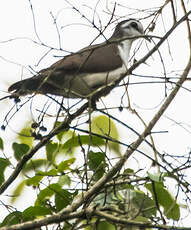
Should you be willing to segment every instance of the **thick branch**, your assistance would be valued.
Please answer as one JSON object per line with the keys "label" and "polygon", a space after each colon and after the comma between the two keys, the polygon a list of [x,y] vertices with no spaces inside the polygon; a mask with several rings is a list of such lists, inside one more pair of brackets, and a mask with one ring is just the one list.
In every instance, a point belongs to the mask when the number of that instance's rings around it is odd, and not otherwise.
{"label": "thick branch", "polygon": [[[63,123],[60,126],[53,130],[45,137],[33,148],[29,151],[29,153],[25,155],[22,159],[17,165],[15,169],[8,179],[0,186],[0,194],[2,194],[17,177],[21,171],[26,162],[33,157],[33,156],[39,149],[47,144],[50,139],[54,136],[61,130],[67,130],[69,125],[72,121],[74,119],[85,111],[88,107],[88,103],[86,103],[75,113],[71,116],[67,117]],[[142,63],[143,63],[155,52],[175,29],[180,23],[187,19],[188,15],[191,14],[191,11],[190,11],[182,17],[165,35],[153,48],[149,53],[144,56],[141,60],[136,63],[129,69],[128,74],[130,73],[137,67]],[[102,96],[108,93],[117,85],[119,81],[118,81],[113,84],[109,86],[102,88],[91,97],[93,98],[98,99]],[[120,80],[122,80],[127,74],[127,73],[122,75]]]}
{"label": "thick branch", "polygon": [[[24,227],[17,228],[18,225],[6,228],[2,228],[1,230],[23,229],[31,229],[31,227],[32,223],[33,223],[33,227],[38,227],[65,220],[65,216],[71,214],[76,210],[86,201],[93,195],[101,189],[105,183],[109,181],[122,167],[126,161],[139,146],[150,132],[162,115],[174,98],[179,90],[181,86],[184,82],[191,68],[191,57],[190,55],[188,63],[181,77],[176,86],[167,98],[166,100],[159,110],[153,118],[140,136],[126,151],[123,157],[112,167],[108,173],[104,176],[86,192],[84,193],[82,197],[73,202],[73,204],[67,208],[64,209],[59,213],[50,217],[47,217],[43,219],[35,221],[36,222],[27,222],[22,225]],[[158,226],[158,228],[162,229],[162,227]],[[170,229],[170,227],[166,227],[166,229]],[[149,225],[146,226],[149,227]],[[155,228],[157,227],[156,225]]]}
{"label": "thick branch", "polygon": [[131,220],[125,219],[127,218],[116,217],[115,215],[109,214],[108,213],[101,210],[98,210],[94,208],[88,208],[83,210],[75,212],[62,215],[57,214],[46,218],[46,222],[45,219],[41,219],[37,221],[29,221],[25,223],[20,224],[7,227],[4,227],[0,228],[2,230],[20,230],[33,229],[37,228],[41,226],[46,226],[49,224],[54,223],[58,223],[62,222],[66,220],[76,219],[78,218],[86,220],[89,218],[98,217],[106,220],[111,223],[115,224],[119,224],[127,226],[135,226],[145,228],[151,228],[165,230],[172,230],[170,229],[179,230],[191,230],[191,227],[186,227],[188,228],[182,227],[178,227],[162,225],[154,225],[148,222],[147,223],[143,222],[139,222]]}
{"label": "thick branch", "polygon": [[[182,85],[186,79],[191,67],[191,56],[190,56],[186,67],[180,79],[177,83],[175,87],[159,110],[150,122],[143,132],[132,145],[128,147],[123,157],[111,168],[109,172],[105,175],[95,184],[88,191],[83,194],[83,196],[74,201],[69,207],[64,209],[57,214],[38,220],[30,222],[23,223],[22,225],[16,225],[14,226],[1,228],[1,230],[22,229],[29,229],[46,225],[60,222],[67,219],[77,218],[77,216],[84,215],[84,212],[82,211],[74,213],[79,207],[93,195],[102,189],[103,185],[107,182],[119,171],[120,171],[125,162],[140,145],[150,132],[165,111],[168,107],[176,95]],[[57,128],[50,132],[50,134],[42,139],[28,154],[24,156],[22,160],[18,163],[17,167],[9,178],[0,188],[0,193],[2,193],[14,180],[18,175],[21,170],[23,165],[43,146],[54,136],[61,130],[67,130],[70,123],[75,118],[85,111],[88,107],[88,103],[86,103],[75,113],[71,116],[68,116],[62,124]],[[186,15],[179,20],[176,25],[172,27],[169,31],[158,43],[149,53],[138,62],[130,68],[130,72],[143,62],[155,52],[158,48],[166,39],[170,35],[177,25],[184,21],[191,12],[190,10]],[[105,93],[102,89],[100,93],[94,97],[99,98]],[[94,211],[94,215],[103,215],[103,213],[98,212]],[[106,219],[111,217],[105,217]],[[167,226],[166,229],[170,229]]]}

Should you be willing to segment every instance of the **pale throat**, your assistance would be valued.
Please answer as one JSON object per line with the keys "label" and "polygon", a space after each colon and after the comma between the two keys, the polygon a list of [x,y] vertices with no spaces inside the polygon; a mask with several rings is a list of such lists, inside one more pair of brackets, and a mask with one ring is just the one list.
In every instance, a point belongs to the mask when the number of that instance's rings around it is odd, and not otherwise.
{"label": "pale throat", "polygon": [[131,47],[132,43],[132,40],[127,40],[120,42],[120,44],[118,46],[118,48],[119,54],[122,60],[124,65],[125,65],[126,71],[128,68],[128,61]]}

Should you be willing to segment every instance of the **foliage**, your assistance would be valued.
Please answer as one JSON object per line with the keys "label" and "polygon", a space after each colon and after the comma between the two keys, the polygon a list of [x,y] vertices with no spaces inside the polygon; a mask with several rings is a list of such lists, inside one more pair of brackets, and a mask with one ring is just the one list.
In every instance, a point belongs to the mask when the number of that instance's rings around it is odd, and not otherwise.
{"label": "foliage", "polygon": [[[21,196],[25,186],[34,188],[38,188],[38,192],[36,200],[33,205],[27,208],[23,211],[15,211],[11,213],[2,221],[1,226],[6,226],[24,222],[56,213],[69,206],[75,198],[82,195],[81,186],[87,183],[92,185],[106,174],[108,171],[110,163],[107,158],[106,153],[97,151],[96,148],[101,149],[99,148],[107,143],[104,137],[108,127],[103,125],[105,123],[107,124],[107,117],[102,116],[92,119],[92,136],[69,133],[67,140],[63,138],[67,133],[59,134],[57,140],[49,141],[46,145],[44,151],[45,159],[36,159],[29,161],[23,169],[23,175],[26,173],[35,172],[35,175],[24,180],[17,186],[13,192],[12,202],[15,202],[17,198]],[[103,190],[99,192],[92,201],[92,205],[99,207],[104,207],[115,216],[120,212],[121,218],[137,221],[143,223],[147,223],[159,218],[159,209],[164,208],[163,218],[179,221],[180,217],[180,207],[175,198],[170,194],[165,185],[165,179],[169,176],[166,174],[156,174],[148,173],[148,176],[142,178],[133,184],[130,181],[136,180],[136,174],[133,169],[127,168],[123,173],[119,174],[113,182],[108,184]],[[14,152],[15,159],[19,161],[30,149],[29,145],[22,143],[13,143],[12,147]],[[86,229],[91,229],[92,224],[97,223],[97,229],[115,229],[111,221],[104,221],[94,218],[87,224]],[[88,151],[86,164],[80,170],[76,168],[76,158],[79,158],[82,153]],[[1,158],[1,171],[3,175],[6,168],[9,164],[8,160]],[[114,129],[112,136],[118,139],[117,128],[112,120],[108,119],[111,124],[110,129]],[[98,129],[96,131],[97,124],[101,124],[103,138],[93,135],[93,133],[100,133]],[[73,177],[77,177],[81,185],[76,187],[73,182]],[[116,153],[118,146],[109,144],[110,148]],[[48,184],[45,188],[41,188],[44,183],[48,180]],[[67,229],[68,224],[64,223],[63,229]],[[3,176],[1,183],[5,182]],[[3,146],[3,139],[0,144]],[[62,160],[60,162],[60,156],[62,156]],[[68,158],[63,160],[64,156]],[[88,147],[86,151],[85,145]],[[125,182],[129,179],[129,183]],[[143,188],[143,184],[146,189]]]}
{"label": "foliage", "polygon": [[[13,118],[22,113],[21,108],[29,103],[32,120],[23,124],[11,144],[0,137],[0,195],[10,195],[10,204],[5,204],[2,198],[1,204],[8,212],[0,222],[0,229],[6,230],[10,226],[14,229],[38,229],[46,225],[48,229],[60,229],[67,230],[72,229],[119,230],[150,229],[183,229],[183,209],[189,209],[191,191],[189,173],[190,167],[191,151],[178,153],[160,150],[160,146],[157,141],[158,136],[163,133],[164,127],[158,122],[170,104],[176,105],[174,98],[179,90],[185,82],[191,68],[191,58],[188,58],[187,66],[182,71],[168,68],[167,57],[173,60],[173,53],[171,49],[170,35],[184,22],[187,34],[182,33],[182,37],[188,40],[191,47],[190,22],[191,11],[185,1],[166,1],[157,7],[141,10],[116,2],[111,10],[108,6],[100,10],[110,16],[107,26],[102,25],[102,21],[96,9],[102,1],[96,1],[96,6],[86,6],[86,10],[93,12],[91,20],[80,10],[81,2],[77,8],[69,1],[63,1],[69,5],[55,16],[51,14],[58,35],[59,47],[54,48],[45,42],[39,36],[32,1],[28,1],[32,15],[35,36],[37,40],[29,40],[35,44],[47,49],[46,54],[40,59],[39,63],[52,51],[62,51],[67,49],[61,48],[61,32],[64,26],[57,26],[60,21],[60,15],[67,10],[68,6],[84,20],[105,39],[105,31],[110,24],[123,16],[118,14],[116,10],[117,7],[131,11],[128,15],[135,15],[146,23],[147,27],[146,33],[154,31],[159,22],[159,17],[164,27],[163,34],[159,36],[150,36],[153,43],[149,45],[143,41],[137,44],[130,60],[128,70],[125,74],[120,74],[124,81],[111,83],[95,92],[87,98],[75,102],[54,96],[45,95],[46,102],[40,106],[35,104],[36,94],[18,98],[17,93],[8,97],[9,101],[14,98],[14,105],[5,116],[2,127],[5,133]],[[162,104],[156,106],[151,112],[152,120],[145,119],[137,110],[142,112],[147,106],[140,107],[132,100],[134,91],[130,87],[143,85],[145,95],[149,95],[147,100],[155,96],[155,91],[151,94],[144,85],[151,82],[139,82],[143,77],[151,79],[153,84],[161,80],[165,95],[162,99]],[[117,95],[121,95],[120,99],[113,102],[111,106],[103,97],[115,87],[117,91]],[[161,64],[159,73],[150,73],[150,57]],[[124,77],[130,73],[139,79],[138,83],[132,80],[125,82]],[[177,122],[173,120],[173,124],[178,124],[190,134],[188,124],[185,129],[181,122]],[[145,77],[137,68],[143,63],[148,65],[141,65],[146,71]],[[167,21],[167,26],[163,17],[164,11],[170,12]],[[20,199],[25,204],[25,208],[18,206]],[[167,138],[164,140],[163,145],[168,146]],[[81,21],[73,24],[84,25]],[[99,47],[93,46],[92,52]],[[144,51],[142,56],[141,50],[144,45]],[[35,199],[29,198],[31,193]],[[104,46],[110,44],[105,41]],[[123,111],[123,120],[120,118]],[[11,190],[6,191],[11,185]],[[175,76],[172,80],[171,75]],[[41,102],[41,98],[37,104]]]}

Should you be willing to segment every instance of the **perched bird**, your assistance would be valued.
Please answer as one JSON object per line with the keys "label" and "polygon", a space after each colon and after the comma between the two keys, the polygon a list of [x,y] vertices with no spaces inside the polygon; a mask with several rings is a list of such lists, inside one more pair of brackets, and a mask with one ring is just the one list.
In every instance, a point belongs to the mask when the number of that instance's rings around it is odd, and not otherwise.
{"label": "perched bird", "polygon": [[[22,80],[15,83],[9,87],[8,91],[11,92],[13,97],[17,97],[34,93],[46,94],[50,94],[67,97],[68,98],[85,98],[92,94],[97,89],[102,86],[108,85],[111,82],[119,79],[121,75],[127,71],[128,60],[131,47],[133,42],[136,38],[132,37],[143,35],[144,34],[143,25],[137,20],[133,19],[129,19],[118,23],[111,37],[107,41],[100,44],[99,46],[93,45],[82,49],[76,53],[66,56],[49,67],[49,68],[41,70],[38,74],[28,79]],[[115,42],[116,38],[117,40],[125,38],[131,38],[119,42]]]}

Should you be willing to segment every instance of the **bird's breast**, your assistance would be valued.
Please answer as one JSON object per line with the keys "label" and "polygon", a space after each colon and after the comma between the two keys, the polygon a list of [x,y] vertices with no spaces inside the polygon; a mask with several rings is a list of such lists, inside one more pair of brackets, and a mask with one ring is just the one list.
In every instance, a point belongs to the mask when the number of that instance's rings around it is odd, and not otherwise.
{"label": "bird's breast", "polygon": [[[55,86],[61,90],[62,90],[62,94],[66,97],[74,97],[72,98],[79,97],[85,97],[91,94],[97,89],[100,87],[105,86],[116,80],[117,80],[122,76],[120,75],[126,73],[126,69],[125,65],[122,65],[122,67],[116,69],[111,71],[95,73],[87,73],[69,74],[65,73],[64,79],[62,76],[61,79],[64,80]],[[51,82],[51,79],[49,79],[49,82]],[[59,79],[61,75],[60,73],[59,77]],[[54,76],[54,81],[55,79],[55,74]],[[54,84],[55,81],[51,83]]]}
{"label": "bird's breast", "polygon": [[123,75],[126,71],[126,69],[125,65],[122,65],[121,67],[114,70],[108,72],[94,73],[88,74],[84,74],[82,77],[83,81],[85,81],[89,87],[94,88],[97,86],[102,86],[107,85],[114,81],[119,79],[122,73]]}

